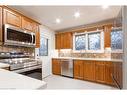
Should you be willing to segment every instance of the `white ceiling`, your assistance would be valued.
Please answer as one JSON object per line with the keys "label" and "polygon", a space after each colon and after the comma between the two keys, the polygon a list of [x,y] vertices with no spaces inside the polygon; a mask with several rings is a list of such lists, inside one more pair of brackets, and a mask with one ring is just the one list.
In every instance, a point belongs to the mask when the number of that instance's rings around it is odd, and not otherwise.
{"label": "white ceiling", "polygon": [[[102,6],[10,6],[12,7],[19,10],[20,11],[26,15],[30,17],[31,17],[37,21],[41,22],[40,23],[45,25],[49,27],[54,30],[59,30],[72,27],[77,26],[93,23],[109,19],[113,18],[117,16],[121,8],[120,6],[109,6],[109,8],[105,9],[102,8]],[[79,18],[75,18],[74,15],[75,11],[76,13],[77,11],[81,14]],[[55,20],[56,18],[60,18],[61,19],[61,23],[57,24],[56,24]]]}

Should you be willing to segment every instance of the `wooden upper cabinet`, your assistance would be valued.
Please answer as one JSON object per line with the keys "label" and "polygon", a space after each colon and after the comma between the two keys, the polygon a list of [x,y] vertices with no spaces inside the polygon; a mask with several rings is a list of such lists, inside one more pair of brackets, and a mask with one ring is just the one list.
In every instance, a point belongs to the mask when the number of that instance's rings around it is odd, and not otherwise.
{"label": "wooden upper cabinet", "polygon": [[61,75],[61,66],[60,59],[52,59],[52,73],[57,75]]}
{"label": "wooden upper cabinet", "polygon": [[33,27],[34,25],[32,20],[26,17],[22,17],[22,28],[31,32],[33,32]]}
{"label": "wooden upper cabinet", "polygon": [[40,32],[38,32],[40,31],[36,32],[36,48],[40,48]]}
{"label": "wooden upper cabinet", "polygon": [[56,47],[54,48],[59,49],[71,49],[73,45],[73,38],[72,33],[68,32],[64,33],[59,33],[55,35],[55,43],[56,41],[55,45]]}
{"label": "wooden upper cabinet", "polygon": [[85,61],[83,62],[84,64],[84,80],[86,80],[95,81],[95,62],[93,61]]}
{"label": "wooden upper cabinet", "polygon": [[73,38],[72,33],[69,32],[64,34],[65,36],[64,35],[65,38],[64,39],[65,49],[71,49],[73,45]]}
{"label": "wooden upper cabinet", "polygon": [[81,60],[74,60],[74,78],[79,79],[83,79],[83,72],[84,68],[83,65],[83,61]]}
{"label": "wooden upper cabinet", "polygon": [[55,49],[61,49],[61,34],[55,34]]}
{"label": "wooden upper cabinet", "polygon": [[13,11],[8,9],[4,8],[4,24],[9,24],[17,27],[21,27],[21,15],[16,12]]}
{"label": "wooden upper cabinet", "polygon": [[40,48],[40,33],[39,24],[35,23],[33,23],[33,32],[35,32],[36,38],[36,42],[35,40],[36,44],[36,48]]}
{"label": "wooden upper cabinet", "polygon": [[112,28],[112,25],[108,25],[104,26],[104,47],[106,48],[107,47],[111,47],[111,36],[110,36]]}

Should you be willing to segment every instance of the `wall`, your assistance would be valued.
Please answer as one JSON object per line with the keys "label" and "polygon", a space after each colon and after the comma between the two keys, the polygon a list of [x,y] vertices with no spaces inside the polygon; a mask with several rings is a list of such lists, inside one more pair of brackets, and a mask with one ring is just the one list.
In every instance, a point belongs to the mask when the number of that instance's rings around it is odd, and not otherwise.
{"label": "wall", "polygon": [[55,32],[52,30],[44,26],[40,26],[40,32],[41,32],[43,37],[48,38],[48,47],[49,51],[48,52],[48,56],[41,56],[37,56],[37,53],[39,55],[39,48],[36,48],[35,51],[36,58],[40,58],[38,59],[42,60],[43,64],[42,62],[43,65],[42,66],[42,74],[43,78],[46,77],[51,74],[51,60],[52,56],[56,56],[54,55],[55,53],[53,52],[55,52],[54,48],[55,50]]}
{"label": "wall", "polygon": [[127,6],[124,6],[123,9],[123,24],[124,38],[124,56],[123,69],[123,89],[127,89]]}

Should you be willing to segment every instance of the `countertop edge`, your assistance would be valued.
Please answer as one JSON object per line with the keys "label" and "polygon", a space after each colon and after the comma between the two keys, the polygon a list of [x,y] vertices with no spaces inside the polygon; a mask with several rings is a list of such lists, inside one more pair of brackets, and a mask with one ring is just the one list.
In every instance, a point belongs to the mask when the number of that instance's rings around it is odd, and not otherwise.
{"label": "countertop edge", "polygon": [[79,60],[87,60],[100,61],[106,61],[119,62],[123,62],[123,60],[121,59],[110,59],[106,58],[108,59],[104,58],[80,58],[68,57],[54,57],[51,59],[66,59]]}

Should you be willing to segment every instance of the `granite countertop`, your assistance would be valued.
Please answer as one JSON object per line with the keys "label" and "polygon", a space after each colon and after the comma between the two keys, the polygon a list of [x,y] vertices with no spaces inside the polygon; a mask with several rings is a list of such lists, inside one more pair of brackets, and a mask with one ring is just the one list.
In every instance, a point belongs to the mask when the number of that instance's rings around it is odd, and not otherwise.
{"label": "granite countertop", "polygon": [[106,61],[119,62],[123,62],[123,60],[121,59],[116,59],[104,58],[83,58],[71,57],[54,57],[52,58],[59,59],[66,59],[79,60],[89,60],[102,61]]}
{"label": "granite countertop", "polygon": [[42,89],[46,88],[47,83],[43,81],[39,80],[29,77],[19,74],[9,71],[2,69],[0,69],[0,89]]}
{"label": "granite countertop", "polygon": [[4,68],[9,67],[9,64],[1,63],[0,61],[0,68]]}

